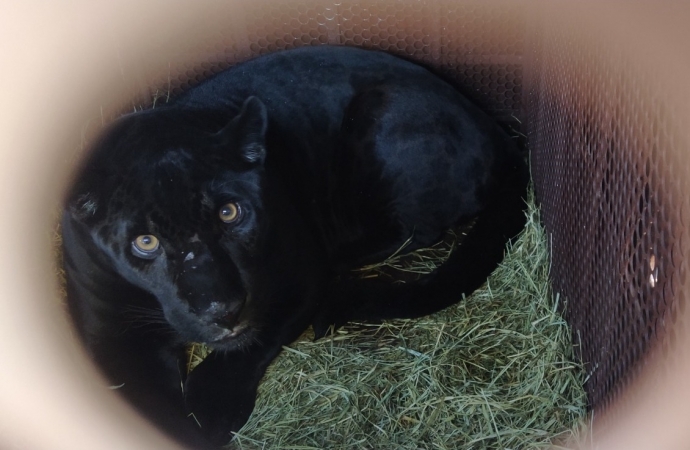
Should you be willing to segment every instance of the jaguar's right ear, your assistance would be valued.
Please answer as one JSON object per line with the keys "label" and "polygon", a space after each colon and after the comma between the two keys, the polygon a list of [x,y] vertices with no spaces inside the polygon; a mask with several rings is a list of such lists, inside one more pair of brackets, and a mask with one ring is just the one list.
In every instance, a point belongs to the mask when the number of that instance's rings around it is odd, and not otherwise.
{"label": "jaguar's right ear", "polygon": [[244,162],[254,165],[259,165],[263,164],[266,154],[266,134],[268,126],[268,115],[266,107],[260,99],[254,96],[251,96],[245,100],[239,113],[230,122],[225,128],[218,133],[221,139],[221,144],[230,146],[232,154],[239,156]]}

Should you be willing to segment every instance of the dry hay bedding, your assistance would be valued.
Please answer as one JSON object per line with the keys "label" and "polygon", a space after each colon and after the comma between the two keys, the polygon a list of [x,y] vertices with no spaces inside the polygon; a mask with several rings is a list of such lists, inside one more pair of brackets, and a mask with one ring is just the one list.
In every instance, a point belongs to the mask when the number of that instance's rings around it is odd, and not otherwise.
{"label": "dry hay bedding", "polygon": [[[586,407],[582,370],[574,361],[569,327],[559,313],[559,297],[550,290],[548,241],[530,191],[526,228],[507,251],[505,259],[483,287],[456,305],[433,315],[415,320],[398,320],[377,324],[351,324],[314,343],[309,331],[291,345],[273,362],[260,386],[256,407],[248,423],[236,435],[229,448],[242,449],[504,449],[544,448],[559,442],[581,439]],[[446,238],[447,243],[400,258],[396,255],[380,265],[366,268],[361,276],[383,276],[397,270],[427,273],[447,257],[455,240]],[[190,354],[190,365],[200,362],[207,349],[195,345]]]}

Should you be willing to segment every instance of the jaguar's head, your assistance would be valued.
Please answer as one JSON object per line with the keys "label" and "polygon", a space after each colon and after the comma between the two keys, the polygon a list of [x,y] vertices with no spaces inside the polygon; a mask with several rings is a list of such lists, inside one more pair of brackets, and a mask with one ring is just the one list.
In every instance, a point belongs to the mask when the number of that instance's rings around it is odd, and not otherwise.
{"label": "jaguar's head", "polygon": [[220,349],[240,348],[251,342],[264,324],[261,315],[264,308],[257,304],[255,270],[267,248],[266,235],[270,220],[266,213],[263,201],[265,145],[267,114],[262,102],[253,96],[245,102],[238,114],[223,126],[214,125],[202,115],[179,114],[175,111],[157,110],[122,118],[99,142],[86,162],[68,201],[67,215],[84,231],[90,251],[99,253],[102,261],[127,282],[151,294],[157,301],[168,324],[187,341],[205,342]]}

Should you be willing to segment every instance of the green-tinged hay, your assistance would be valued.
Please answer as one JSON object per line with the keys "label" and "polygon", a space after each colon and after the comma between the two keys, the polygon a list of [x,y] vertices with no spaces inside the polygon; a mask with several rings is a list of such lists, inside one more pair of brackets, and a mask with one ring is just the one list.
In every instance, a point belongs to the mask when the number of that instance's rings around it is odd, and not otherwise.
{"label": "green-tinged hay", "polygon": [[405,248],[412,242],[413,235],[392,255],[379,263],[368,265],[352,271],[362,278],[371,278],[382,277],[394,282],[401,282],[413,280],[432,272],[446,261],[457,246],[461,245],[467,231],[473,227],[476,220],[471,220],[455,229],[447,230],[442,240],[428,248],[421,248],[405,254]]}
{"label": "green-tinged hay", "polygon": [[240,449],[516,449],[547,447],[554,443],[577,439],[582,434],[586,399],[582,386],[583,373],[574,359],[568,326],[559,313],[559,296],[552,294],[548,278],[549,262],[548,242],[530,192],[527,226],[519,238],[507,251],[506,258],[483,287],[456,305],[436,314],[416,320],[399,320],[378,324],[352,324],[315,343],[308,332],[286,349],[269,369],[260,387],[255,410],[249,421],[236,436],[230,447]]}
{"label": "green-tinged hay", "polygon": [[381,262],[365,266],[354,271],[363,278],[371,278],[380,276],[391,271],[405,272],[420,275],[427,274],[431,272],[446,261],[456,246],[458,239],[455,230],[448,230],[444,239],[428,248],[424,248],[408,253],[403,252],[412,240],[412,236],[392,255]]}

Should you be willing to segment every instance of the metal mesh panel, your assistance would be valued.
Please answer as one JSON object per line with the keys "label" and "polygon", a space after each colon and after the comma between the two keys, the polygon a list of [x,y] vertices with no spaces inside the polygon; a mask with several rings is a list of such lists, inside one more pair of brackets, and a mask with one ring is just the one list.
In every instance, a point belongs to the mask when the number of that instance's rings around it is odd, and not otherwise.
{"label": "metal mesh panel", "polygon": [[605,410],[639,372],[650,349],[659,346],[667,356],[675,338],[672,325],[685,305],[684,297],[679,295],[686,281],[688,206],[686,177],[677,175],[687,163],[672,164],[683,148],[674,118],[662,91],[651,78],[642,76],[632,59],[611,46],[605,48],[593,37],[588,38],[566,22],[541,27],[534,49],[530,95],[527,101],[529,140],[532,153],[532,171],[545,224],[552,237],[553,285],[568,301],[568,318],[589,376],[586,386],[590,402],[596,410]]}
{"label": "metal mesh panel", "polygon": [[459,86],[466,95],[500,120],[512,121],[521,111],[522,61],[525,28],[524,14],[517,4],[497,2],[487,5],[480,2],[464,2],[460,4],[452,1],[412,2],[389,1],[365,2],[344,1],[335,3],[315,1],[293,1],[279,2],[265,0],[256,2],[241,2],[204,25],[204,29],[185,30],[198,36],[190,37],[188,46],[177,51],[179,60],[156,60],[155,55],[141,67],[131,69],[139,72],[135,77],[140,80],[138,102],[145,105],[152,98],[178,94],[211,75],[236,63],[265,53],[308,45],[349,45],[388,51],[425,64]]}

